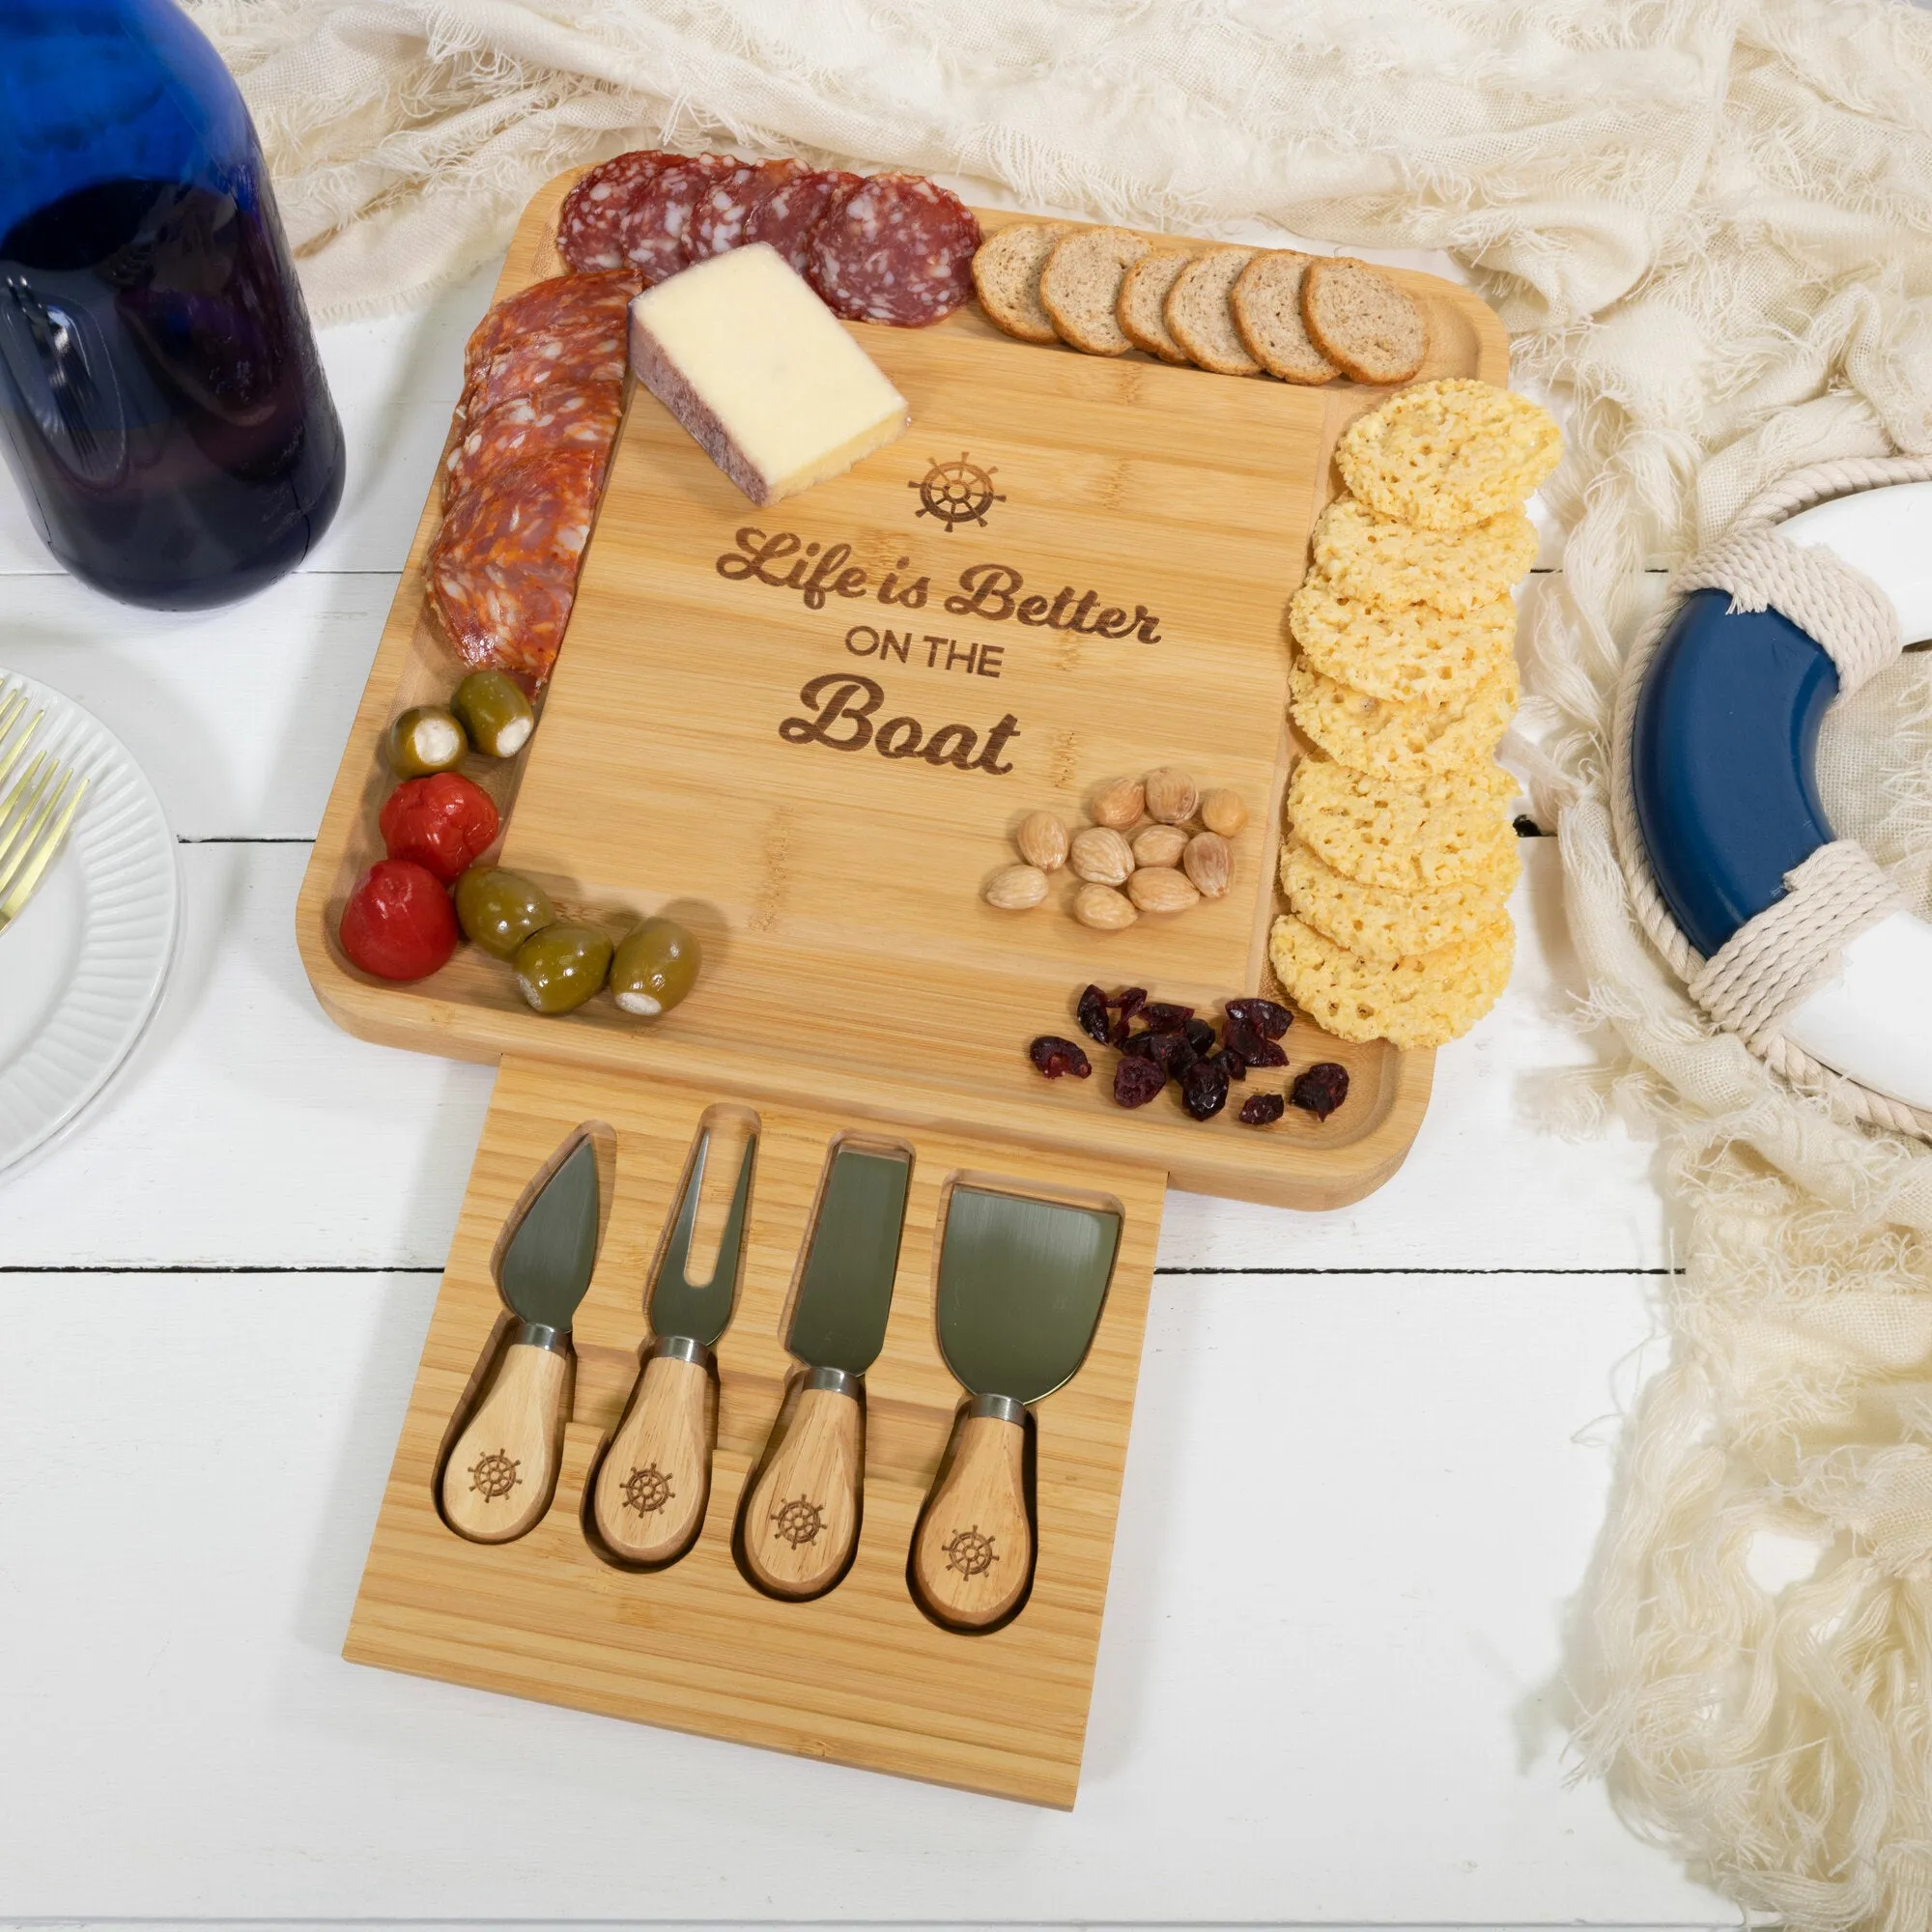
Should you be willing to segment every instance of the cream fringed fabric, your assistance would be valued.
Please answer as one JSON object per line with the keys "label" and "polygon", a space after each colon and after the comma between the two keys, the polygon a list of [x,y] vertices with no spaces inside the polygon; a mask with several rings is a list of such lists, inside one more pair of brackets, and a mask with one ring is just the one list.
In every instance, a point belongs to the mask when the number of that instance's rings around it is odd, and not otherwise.
{"label": "cream fringed fabric", "polygon": [[[499,247],[527,193],[555,169],[639,142],[792,152],[981,178],[1028,204],[1199,230],[1257,215],[1343,245],[1446,248],[1469,268],[1518,338],[1518,375],[1567,402],[1571,450],[1549,495],[1568,527],[1565,571],[1528,600],[1529,768],[1542,812],[1559,812],[1570,916],[1599,1018],[1627,1056],[1611,1094],[1665,1139],[1685,1265],[1668,1289],[1675,1352],[1633,1418],[1620,1488],[1577,1624],[1580,1745],[1630,1818],[1738,1900],[1805,1927],[1926,1932],[1932,1901],[1932,1150],[1852,1122],[1826,1095],[1803,1096],[1698,1013],[1636,923],[1612,839],[1605,764],[1618,666],[1673,564],[1709,546],[1772,481],[1811,464],[1932,450],[1932,16],[1891,0],[1411,0],[1211,7],[1203,0],[189,0],[244,79],[317,311],[337,318],[422,298]],[[1932,702],[1921,659],[1906,658],[1839,703],[1821,774],[1838,831],[1872,850],[1908,902],[1923,908],[1932,845]]]}

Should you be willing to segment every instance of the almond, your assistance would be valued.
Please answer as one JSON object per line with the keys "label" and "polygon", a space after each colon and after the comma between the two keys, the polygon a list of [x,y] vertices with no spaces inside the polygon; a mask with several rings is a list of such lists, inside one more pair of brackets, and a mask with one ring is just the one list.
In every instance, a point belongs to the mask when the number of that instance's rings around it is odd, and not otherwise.
{"label": "almond", "polygon": [[1149,816],[1161,823],[1180,825],[1194,815],[1198,801],[1198,794],[1194,780],[1186,773],[1177,767],[1161,767],[1148,774],[1144,782],[1145,807]]}
{"label": "almond", "polygon": [[1110,886],[1119,886],[1135,870],[1135,858],[1126,840],[1119,831],[1103,826],[1093,826],[1084,829],[1073,837],[1070,848],[1070,864],[1076,875],[1086,881]]}
{"label": "almond", "polygon": [[1091,815],[1098,826],[1123,831],[1138,823],[1145,811],[1145,790],[1141,780],[1116,779],[1103,785],[1094,799],[1090,808]]}
{"label": "almond", "polygon": [[1035,907],[1043,901],[1049,890],[1049,883],[1044,870],[1030,865],[1017,865],[1006,868],[995,875],[984,888],[983,896],[988,904],[1003,910],[1019,910]]}
{"label": "almond", "polygon": [[1199,902],[1200,893],[1183,873],[1172,867],[1149,867],[1136,870],[1126,882],[1126,891],[1134,905],[1142,911],[1153,913],[1175,913],[1186,910]]}
{"label": "almond", "polygon": [[1157,824],[1145,827],[1131,841],[1131,848],[1137,867],[1172,867],[1180,861],[1188,841],[1187,835],[1178,826]]}
{"label": "almond", "polygon": [[1102,884],[1088,884],[1081,889],[1074,901],[1074,916],[1083,924],[1095,930],[1110,931],[1123,929],[1136,922],[1138,916],[1134,907],[1118,890]]}
{"label": "almond", "polygon": [[1228,892],[1232,871],[1232,851],[1227,839],[1213,831],[1205,831],[1187,841],[1182,860],[1185,875],[1205,897],[1218,898]]}
{"label": "almond", "polygon": [[1065,863],[1068,855],[1068,838],[1063,822],[1053,813],[1041,810],[1032,813],[1021,823],[1016,835],[1016,843],[1021,856],[1028,864],[1049,873],[1058,869]]}
{"label": "almond", "polygon": [[1244,828],[1249,819],[1248,810],[1238,794],[1231,789],[1215,788],[1202,794],[1198,807],[1198,815],[1207,830],[1231,838]]}

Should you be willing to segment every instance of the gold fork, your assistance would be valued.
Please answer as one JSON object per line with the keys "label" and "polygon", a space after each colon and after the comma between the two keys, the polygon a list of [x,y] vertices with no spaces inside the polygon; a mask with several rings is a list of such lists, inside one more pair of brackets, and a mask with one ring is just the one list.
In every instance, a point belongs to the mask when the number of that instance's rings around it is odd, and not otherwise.
{"label": "gold fork", "polygon": [[[17,917],[31,898],[65,838],[90,781],[43,751],[35,755],[12,786],[0,794],[0,932]],[[0,787],[6,786],[45,714],[37,711],[21,731],[8,740],[27,709],[27,695],[22,687],[0,688]]]}

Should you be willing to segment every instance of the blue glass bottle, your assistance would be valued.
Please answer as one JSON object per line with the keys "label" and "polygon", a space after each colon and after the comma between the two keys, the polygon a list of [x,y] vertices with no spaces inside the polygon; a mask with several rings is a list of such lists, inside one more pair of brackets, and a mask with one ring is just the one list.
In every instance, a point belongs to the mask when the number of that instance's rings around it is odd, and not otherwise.
{"label": "blue glass bottle", "polygon": [[172,0],[0,0],[0,446],[51,552],[77,576],[122,601],[166,609],[198,609],[248,595],[299,562],[327,527],[343,491],[344,444],[246,107],[216,53]]}

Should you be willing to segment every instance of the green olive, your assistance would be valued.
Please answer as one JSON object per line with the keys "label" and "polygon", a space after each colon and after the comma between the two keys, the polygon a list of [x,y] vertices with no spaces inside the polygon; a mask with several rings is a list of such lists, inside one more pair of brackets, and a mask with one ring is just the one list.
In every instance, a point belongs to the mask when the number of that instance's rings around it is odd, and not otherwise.
{"label": "green olive", "polygon": [[387,742],[388,760],[397,777],[407,780],[450,771],[458,765],[469,748],[464,727],[452,710],[441,706],[418,706],[403,712],[392,724]]}
{"label": "green olive", "polygon": [[625,937],[616,949],[610,974],[612,995],[620,1009],[644,1017],[656,1017],[683,1002],[695,983],[700,964],[700,949],[695,936],[680,924],[664,917],[646,918]]}
{"label": "green olive", "polygon": [[568,1012],[584,1004],[605,984],[612,954],[611,943],[602,930],[568,922],[552,924],[525,939],[514,954],[514,971],[520,992],[537,1012],[552,1015]]}
{"label": "green olive", "polygon": [[534,727],[534,715],[529,698],[511,677],[498,669],[473,672],[461,682],[452,697],[452,706],[477,751],[492,758],[511,757],[525,746]]}
{"label": "green olive", "polygon": [[526,939],[555,922],[553,904],[542,889],[522,875],[504,869],[479,866],[469,868],[459,879],[454,893],[458,919],[466,937],[488,952],[504,959],[512,957]]}

